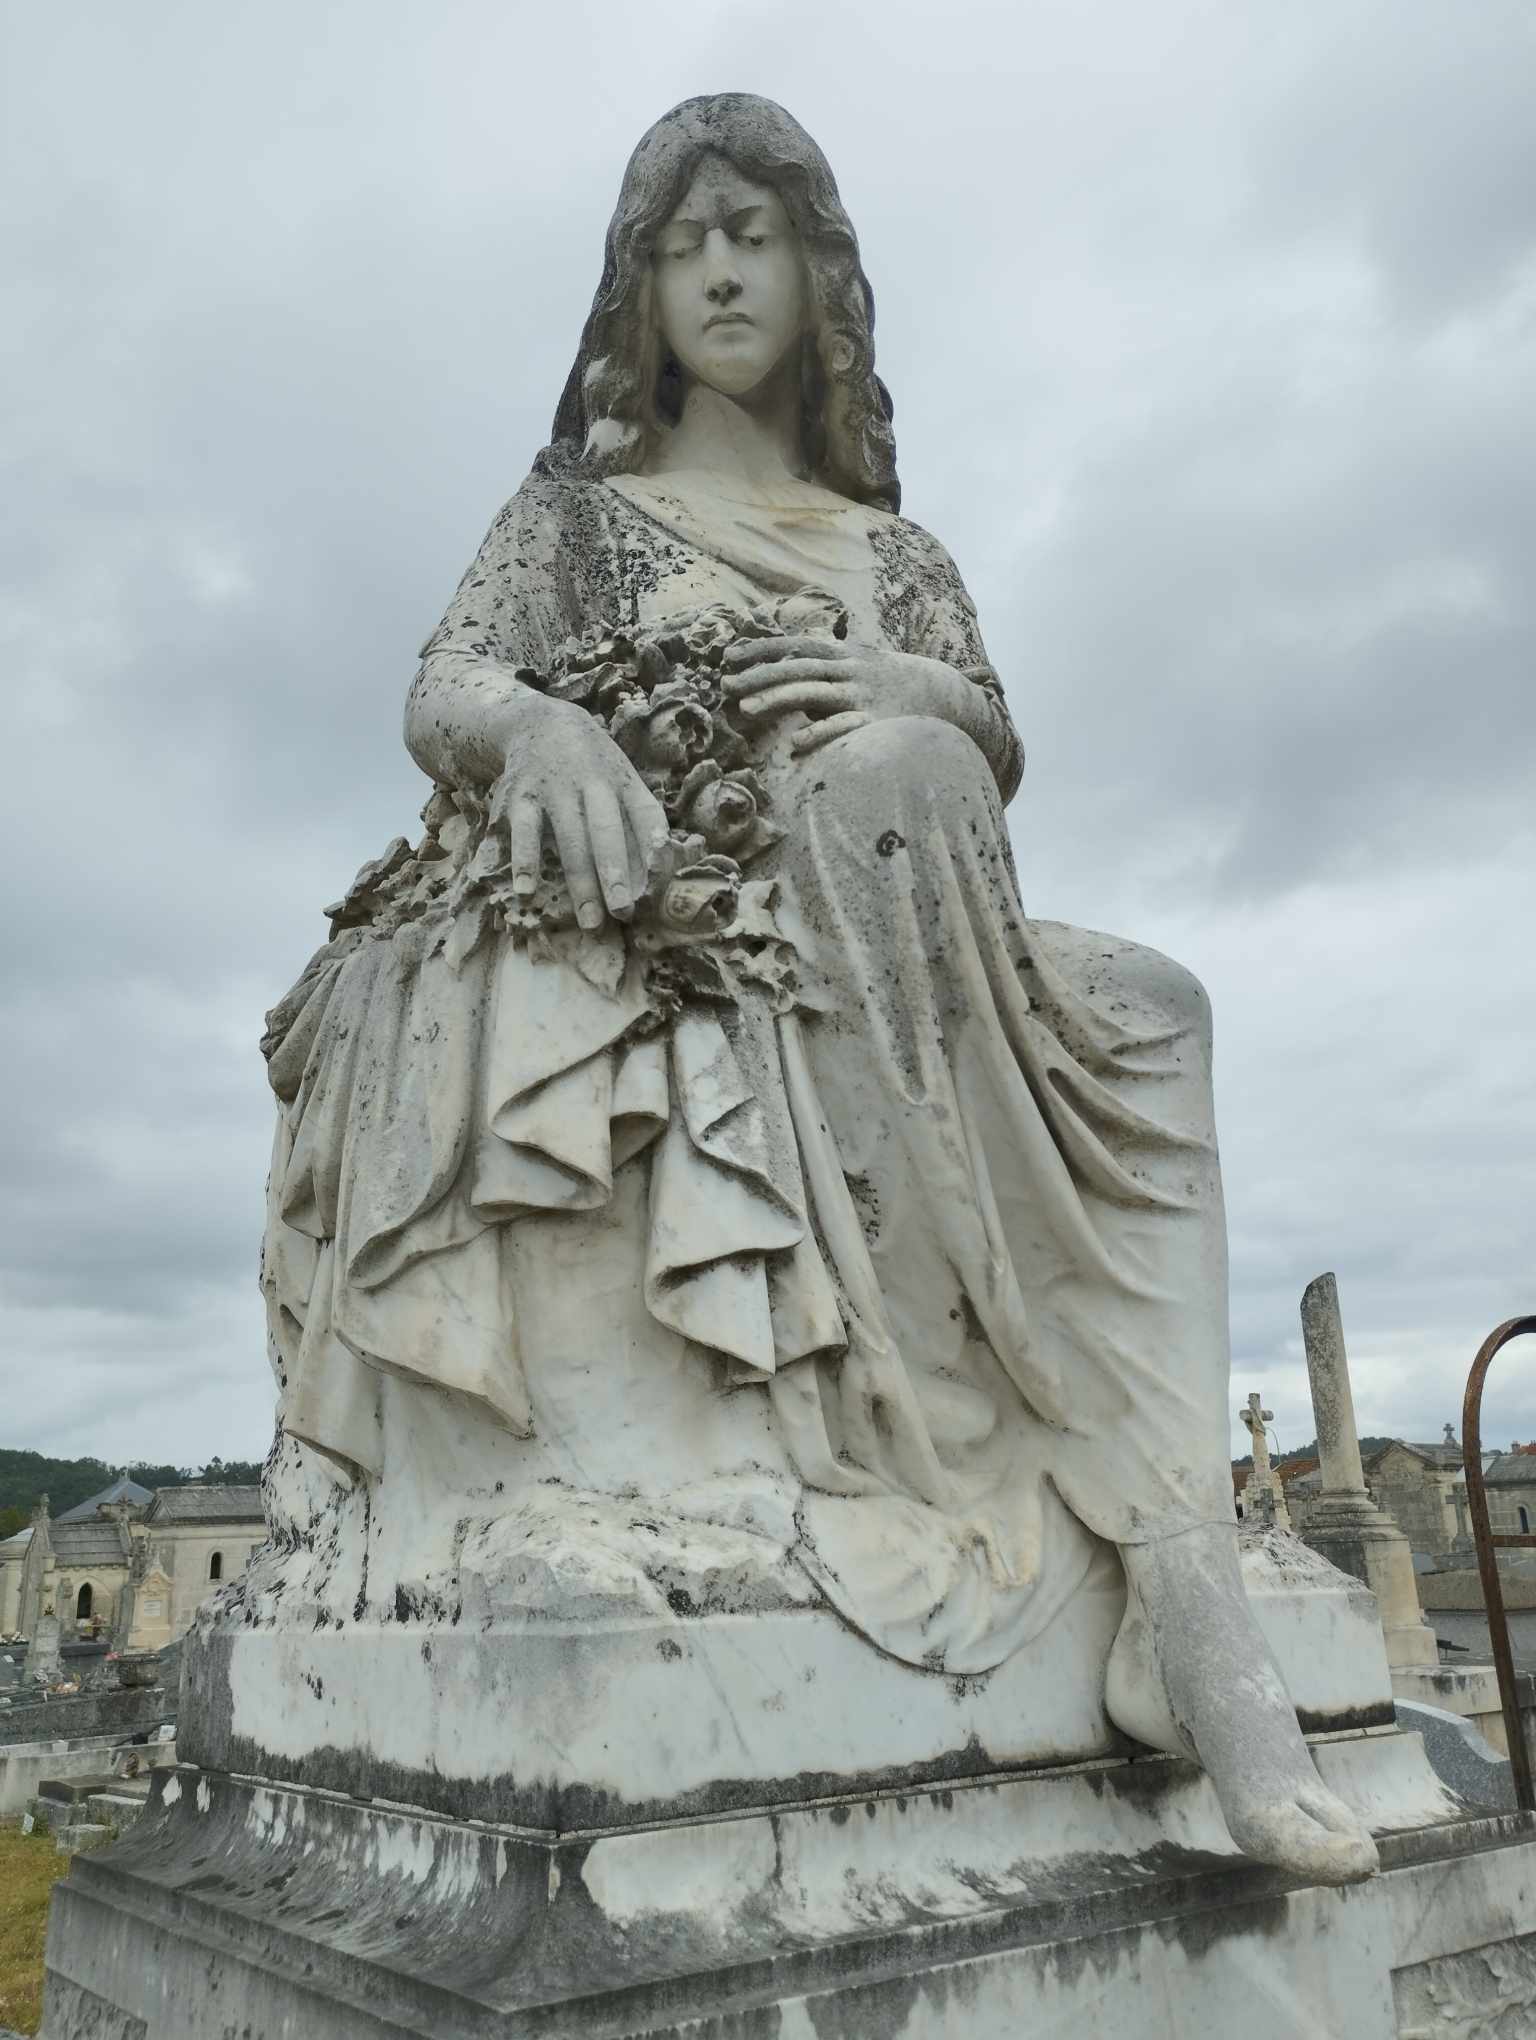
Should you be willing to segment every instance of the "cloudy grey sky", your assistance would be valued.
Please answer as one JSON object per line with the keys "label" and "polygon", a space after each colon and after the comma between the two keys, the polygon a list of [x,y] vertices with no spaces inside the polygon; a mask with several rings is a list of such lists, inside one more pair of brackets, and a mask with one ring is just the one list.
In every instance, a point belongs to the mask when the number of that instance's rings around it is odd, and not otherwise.
{"label": "cloudy grey sky", "polygon": [[[1295,1304],[1309,1276],[1338,1270],[1363,1430],[1438,1437],[1484,1330],[1536,1301],[1533,592],[1536,522],[1536,20],[1525,0],[1032,0],[1028,5],[612,4],[463,0],[117,4],[5,9],[0,94],[0,346],[6,407],[0,723],[14,851],[3,899],[5,1126],[0,1222],[0,1443],[113,1457],[259,1456],[272,1426],[255,1272],[270,1111],[256,1037],[358,863],[412,823],[424,790],[398,735],[413,659],[489,520],[540,446],[589,300],[623,159],[648,121],[691,92],[749,88],[783,100],[831,155],[874,279],[910,513],[945,539],[968,577],[1031,754],[1013,825],[1030,908],[1139,937],[1180,955],[1213,990],[1233,1261],[1234,1400],[1262,1388],[1283,1446],[1311,1436]],[[1496,1438],[1536,1436],[1536,1369],[1511,1357],[1488,1405]]]}

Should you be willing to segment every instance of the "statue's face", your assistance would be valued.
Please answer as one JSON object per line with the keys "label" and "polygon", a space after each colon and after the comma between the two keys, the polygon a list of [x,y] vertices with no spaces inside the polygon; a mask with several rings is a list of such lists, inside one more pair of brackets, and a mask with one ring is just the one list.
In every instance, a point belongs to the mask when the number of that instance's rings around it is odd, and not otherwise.
{"label": "statue's face", "polygon": [[761,384],[800,340],[807,323],[807,293],[797,233],[778,195],[770,188],[749,182],[725,157],[705,156],[683,198],[657,237],[653,254],[654,294],[661,333],[683,370],[729,397],[743,398]]}

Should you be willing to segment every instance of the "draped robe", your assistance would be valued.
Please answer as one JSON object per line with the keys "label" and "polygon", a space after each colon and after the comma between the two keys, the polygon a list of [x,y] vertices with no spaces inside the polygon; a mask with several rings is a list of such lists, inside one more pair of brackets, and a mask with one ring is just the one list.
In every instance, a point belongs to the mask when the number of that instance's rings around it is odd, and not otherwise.
{"label": "draped robe", "polygon": [[[781,741],[768,773],[783,837],[768,861],[802,968],[792,1011],[750,994],[645,1031],[645,974],[615,925],[610,976],[583,967],[575,944],[536,954],[503,933],[458,963],[420,954],[406,931],[349,929],[320,952],[281,1009],[271,1067],[280,1105],[264,1272],[288,1434],[366,1482],[401,1478],[400,1393],[446,1397],[493,1449],[496,1492],[547,1493],[586,1468],[585,1486],[726,1523],[759,1521],[741,1497],[768,1485],[782,1504],[782,1546],[806,1586],[896,1657],[949,1672],[985,1671],[1041,1631],[1105,1551],[1233,1515],[1226,1465],[1225,1235],[1211,1107],[1209,1009],[1189,973],[1151,950],[1024,915],[1002,817],[1022,762],[968,594],[943,547],[909,521],[798,485],[750,502],[703,475],[581,482],[534,476],[500,515],[423,657],[451,687],[456,661],[547,672],[561,642],[595,621],[641,628],[710,602],[758,604],[814,586],[846,605],[850,640],[942,659],[982,690],[997,776],[969,735],[927,717],[878,720],[796,761]],[[620,1350],[631,1410],[591,1391]]]}

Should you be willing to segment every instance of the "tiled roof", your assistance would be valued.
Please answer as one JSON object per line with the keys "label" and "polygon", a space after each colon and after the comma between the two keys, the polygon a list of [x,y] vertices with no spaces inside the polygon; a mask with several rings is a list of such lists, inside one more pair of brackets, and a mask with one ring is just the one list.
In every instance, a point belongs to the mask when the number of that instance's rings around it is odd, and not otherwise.
{"label": "tiled roof", "polygon": [[1484,1469],[1484,1481],[1487,1486],[1536,1486],[1536,1455],[1524,1453],[1500,1454]]}
{"label": "tiled roof", "polygon": [[115,1521],[99,1519],[95,1521],[53,1523],[49,1528],[56,1565],[61,1569],[96,1565],[127,1566],[130,1542],[126,1529]]}
{"label": "tiled roof", "polygon": [[188,1486],[158,1489],[144,1519],[150,1523],[238,1522],[260,1524],[264,1521],[260,1488],[252,1486]]}
{"label": "tiled roof", "polygon": [[69,1523],[93,1519],[103,1504],[127,1501],[138,1507],[145,1507],[152,1500],[152,1492],[124,1476],[99,1493],[76,1505],[55,1518],[54,1522]]}
{"label": "tiled roof", "polygon": [[1405,1451],[1417,1457],[1436,1470],[1454,1469],[1462,1465],[1462,1451],[1460,1445],[1449,1445],[1444,1442],[1430,1443],[1394,1439],[1364,1455],[1364,1464],[1373,1469],[1393,1448]]}
{"label": "tiled roof", "polygon": [[1441,1441],[1437,1443],[1423,1443],[1415,1442],[1410,1446],[1441,1468],[1460,1468],[1463,1463],[1463,1451],[1460,1444]]}

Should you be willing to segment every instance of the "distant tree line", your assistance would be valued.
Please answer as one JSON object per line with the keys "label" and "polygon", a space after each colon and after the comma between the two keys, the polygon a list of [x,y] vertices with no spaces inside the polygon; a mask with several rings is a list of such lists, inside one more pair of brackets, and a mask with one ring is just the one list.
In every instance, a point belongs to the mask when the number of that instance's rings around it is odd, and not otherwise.
{"label": "distant tree line", "polygon": [[[1273,1465],[1280,1466],[1318,1456],[1318,1445],[1316,1439],[1303,1446],[1271,1455]],[[1366,1436],[1359,1439],[1362,1455],[1368,1457],[1371,1453],[1397,1441],[1391,1437]],[[1232,1462],[1234,1466],[1252,1466],[1252,1453]]]}
{"label": "distant tree line", "polygon": [[29,1522],[39,1495],[48,1494],[51,1514],[56,1517],[125,1476],[147,1489],[195,1484],[235,1486],[260,1484],[262,1462],[224,1461],[216,1455],[200,1468],[137,1461],[116,1465],[91,1456],[74,1459],[55,1458],[35,1452],[0,1448],[0,1538],[9,1537]]}

